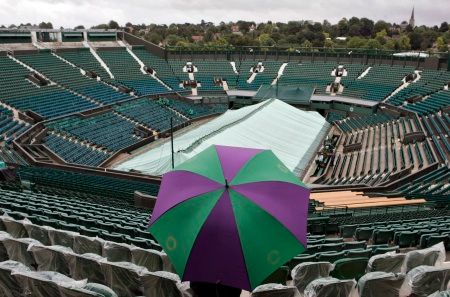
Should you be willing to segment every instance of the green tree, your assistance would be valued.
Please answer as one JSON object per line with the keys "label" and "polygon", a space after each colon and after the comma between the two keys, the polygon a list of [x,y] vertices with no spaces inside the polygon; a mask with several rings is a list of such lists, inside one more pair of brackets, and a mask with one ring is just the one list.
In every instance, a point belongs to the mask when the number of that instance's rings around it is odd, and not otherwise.
{"label": "green tree", "polygon": [[374,29],[373,27],[374,32],[380,32],[384,30],[384,31],[388,32],[390,30],[391,24],[388,23],[382,20],[378,20],[374,25]]}
{"label": "green tree", "polygon": [[335,43],[330,39],[325,39],[324,43],[324,47],[327,48],[333,48],[335,47]]}
{"label": "green tree", "polygon": [[301,47],[310,49],[311,47],[312,49],[312,44],[309,40],[305,40],[301,45]]}
{"label": "green tree", "polygon": [[108,27],[111,29],[119,29],[119,25],[116,21],[112,20],[108,23]]}
{"label": "green tree", "polygon": [[348,35],[349,27],[348,20],[345,18],[344,18],[340,20],[337,25],[338,33],[339,36],[346,36]]}
{"label": "green tree", "polygon": [[53,26],[51,22],[41,22],[38,26],[40,27],[38,28],[45,29],[53,29]]}
{"label": "green tree", "polygon": [[179,41],[183,41],[184,40],[180,37],[176,35],[172,34],[166,37],[166,43],[170,46],[176,46]]}
{"label": "green tree", "polygon": [[376,39],[369,39],[366,43],[364,47],[368,49],[381,49],[382,47],[381,43]]}
{"label": "green tree", "polygon": [[445,32],[449,31],[449,26],[447,22],[442,22],[444,23],[441,23],[439,30],[441,32]]}
{"label": "green tree", "polygon": [[395,39],[389,39],[389,41],[388,39],[384,45],[385,49],[390,50],[395,50],[399,48],[399,46]]}
{"label": "green tree", "polygon": [[364,48],[366,46],[367,40],[363,38],[359,37],[352,37],[348,40],[347,45],[347,47],[352,48]]}
{"label": "green tree", "polygon": [[75,29],[84,29],[86,28],[82,25],[79,25],[74,28]]}
{"label": "green tree", "polygon": [[262,46],[271,46],[275,45],[275,41],[271,38],[269,34],[265,33],[264,33],[259,36],[259,41]]}
{"label": "green tree", "polygon": [[436,41],[436,46],[438,50],[438,51],[443,52],[447,52],[448,50],[448,45],[447,43],[442,36],[440,37],[438,37]]}
{"label": "green tree", "polygon": [[403,50],[407,50],[411,49],[411,45],[410,38],[406,35],[402,35],[399,40],[399,49]]}
{"label": "green tree", "polygon": [[144,39],[148,41],[153,43],[158,44],[163,40],[163,37],[159,34],[156,32],[149,32],[144,35]]}
{"label": "green tree", "polygon": [[376,33],[376,37],[375,38],[379,43],[383,45],[386,41],[385,37],[387,36],[387,31],[384,29]]}

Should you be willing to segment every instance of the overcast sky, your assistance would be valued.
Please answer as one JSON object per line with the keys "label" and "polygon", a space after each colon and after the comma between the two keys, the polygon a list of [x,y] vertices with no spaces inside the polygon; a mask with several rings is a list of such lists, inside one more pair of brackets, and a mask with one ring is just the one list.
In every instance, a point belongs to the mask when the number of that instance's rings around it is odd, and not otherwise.
{"label": "overcast sky", "polygon": [[203,19],[214,23],[243,20],[260,22],[270,20],[274,21],[307,20],[321,21],[326,19],[335,24],[341,17],[367,17],[376,21],[380,19],[398,23],[409,19],[412,7],[415,6],[416,25],[438,25],[444,21],[450,22],[450,0],[312,0],[306,1],[298,0],[134,0],[0,0],[0,24],[38,23],[42,21],[51,21],[56,28],[62,26],[67,28],[82,24],[88,27],[114,19],[122,25],[129,21],[133,23],[164,23],[169,24],[174,22],[183,23],[187,22],[198,23]]}

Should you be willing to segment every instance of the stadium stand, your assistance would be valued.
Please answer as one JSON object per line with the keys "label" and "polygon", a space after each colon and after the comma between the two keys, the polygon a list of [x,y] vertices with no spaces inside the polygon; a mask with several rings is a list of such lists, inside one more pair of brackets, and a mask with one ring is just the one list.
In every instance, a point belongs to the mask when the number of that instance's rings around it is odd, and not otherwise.
{"label": "stadium stand", "polygon": [[19,135],[29,128],[29,125],[25,123],[22,123],[14,119],[13,112],[10,110],[0,106],[0,142],[11,143],[15,136]]}
{"label": "stadium stand", "polygon": [[88,141],[90,144],[105,148],[111,151],[117,151],[140,141],[142,138],[134,133],[135,124],[111,112],[107,112],[102,114],[87,118],[81,118],[77,116],[66,117],[66,118],[49,123],[47,127],[51,130],[70,137],[75,137],[82,141]]}
{"label": "stadium stand", "polygon": [[105,80],[108,80],[110,76],[95,57],[91,54],[90,49],[86,48],[82,48],[71,51],[64,51],[58,52],[58,55],[77,66],[85,71],[90,71],[95,73],[96,75]]}
{"label": "stadium stand", "polygon": [[45,141],[45,145],[68,163],[72,163],[79,164],[96,167],[102,163],[111,156],[111,154],[102,150],[98,150],[86,144],[84,144],[71,140],[67,138],[61,137],[55,134],[51,134],[46,137]]}
{"label": "stadium stand", "polygon": [[138,96],[146,95],[167,93],[169,90],[163,85],[149,75],[144,74],[140,69],[140,66],[136,60],[123,48],[118,48],[116,49],[105,49],[97,51],[98,55],[104,60],[111,70],[117,82],[134,90]]}
{"label": "stadium stand", "polygon": [[156,72],[156,76],[169,86],[175,91],[182,91],[184,90],[180,85],[181,80],[177,77],[166,60],[160,58],[148,51],[144,48],[140,47],[133,47],[133,51],[136,55],[147,67],[150,67]]}
{"label": "stadium stand", "polygon": [[[40,296],[182,296],[187,287],[176,275],[165,253],[147,230],[151,210],[135,203],[139,195],[157,196],[160,179],[135,172],[120,172],[107,168],[112,159],[125,157],[133,149],[168,135],[171,117],[177,130],[194,121],[224,112],[228,107],[203,96],[202,103],[194,104],[174,92],[190,91],[190,87],[181,87],[183,80],[197,82],[200,97],[209,92],[224,96],[225,82],[229,89],[254,90],[274,82],[282,65],[286,63],[283,73],[278,80],[279,85],[315,87],[315,95],[326,95],[328,85],[337,80],[343,88],[342,97],[351,97],[353,101],[317,109],[333,125],[311,165],[310,175],[302,178],[313,187],[308,212],[307,251],[286,263],[269,280],[280,284],[266,284],[252,292],[251,296],[274,296],[278,293],[300,293],[306,296],[328,296],[338,290],[345,296],[357,286],[360,296],[372,296],[374,286],[388,285],[394,290],[407,283],[407,295],[427,296],[448,286],[449,269],[440,267],[450,246],[449,198],[450,194],[450,116],[448,112],[450,71],[433,69],[419,61],[387,60],[380,64],[369,57],[360,59],[324,57],[325,61],[292,58],[287,55],[238,56],[232,52],[221,55],[155,53],[142,46],[118,44],[115,34],[97,34],[89,35],[89,42],[114,75],[113,80],[89,49],[14,51],[0,56],[0,158],[4,172],[18,172],[15,181],[0,180],[0,261],[0,295],[10,292]],[[60,158],[56,161],[31,153],[42,145]],[[376,105],[359,113],[358,99],[374,101]],[[334,72],[340,65],[346,74],[337,79]],[[191,75],[182,69],[191,62],[194,71]],[[252,74],[251,67],[263,66],[265,70]],[[293,286],[285,286],[288,275],[293,279]],[[123,89],[150,98],[137,98]],[[239,74],[235,73],[231,62],[235,62]],[[102,43],[116,48],[101,48]]]}
{"label": "stadium stand", "polygon": [[292,84],[310,85],[314,86],[317,94],[321,94],[325,93],[326,86],[330,84],[335,79],[331,76],[331,72],[336,68],[336,64],[332,62],[318,62],[314,63],[306,62],[302,62],[298,63],[290,62],[286,67],[279,81],[279,84],[285,84],[294,85]]}
{"label": "stadium stand", "polygon": [[177,114],[174,110],[164,107],[164,105],[155,101],[144,98],[115,107],[115,111],[122,115],[123,115],[158,132],[166,131],[170,129],[170,118],[172,118],[174,127],[184,124],[188,120],[179,114]]}
{"label": "stadium stand", "polygon": [[229,88],[234,88],[236,85],[236,81],[237,75],[234,71],[229,61],[223,60],[214,60],[210,61],[202,60],[193,60],[193,64],[197,67],[198,71],[194,74],[196,79],[201,85],[198,91],[224,91],[223,85],[214,84],[216,80],[226,81]]}
{"label": "stadium stand", "polygon": [[82,75],[79,68],[75,67],[60,59],[57,55],[45,50],[41,50],[39,53],[33,54],[17,54],[15,57],[29,66],[35,69],[68,90],[75,92],[100,104],[107,104],[132,98],[127,94],[121,93],[113,89],[112,87]]}
{"label": "stadium stand", "polygon": [[221,113],[226,112],[227,106],[223,104],[211,104],[207,105],[199,104],[193,104],[182,101],[165,98],[160,98],[158,102],[161,104],[169,106],[171,109],[176,111],[189,118],[190,119],[194,119]]}
{"label": "stadium stand", "polygon": [[[264,71],[255,73],[255,69],[260,62],[256,61],[242,61],[238,67],[239,69],[239,73],[237,85],[237,89],[252,90],[256,90],[263,84],[272,84],[276,77],[280,68],[283,63],[278,61],[265,61],[261,62],[263,67],[264,67]],[[254,77],[252,83],[247,83],[253,73]]]}
{"label": "stadium stand", "polygon": [[413,73],[415,69],[410,66],[404,67],[384,65],[373,65],[364,77],[346,81],[343,94],[345,95],[350,91],[351,94],[361,94],[360,99],[380,101],[386,98],[402,84],[402,80],[409,74]]}
{"label": "stadium stand", "polygon": [[[30,72],[29,70],[7,56],[0,56],[0,100],[5,103],[19,110],[24,111],[30,110],[44,117],[55,117],[70,113],[78,112],[94,108],[99,105],[86,99],[79,95],[74,94],[60,86],[53,84],[38,87],[25,78]],[[57,98],[59,104],[53,104]]]}
{"label": "stadium stand", "polygon": [[[440,71],[425,69],[420,74],[420,79],[411,83],[405,88],[401,90],[396,94],[389,98],[387,102],[397,106],[402,106],[405,108],[420,114],[436,112],[441,107],[446,105],[446,103],[441,101],[443,103],[435,102],[435,98],[444,98],[448,94],[443,91],[444,86],[450,81],[450,74],[446,71]],[[411,104],[407,102],[410,99],[416,97],[421,100]],[[447,100],[447,106],[448,104],[448,98]]]}
{"label": "stadium stand", "polygon": [[109,205],[113,200],[123,206],[125,200],[127,205],[133,198],[134,191],[139,191],[151,195],[156,196],[160,186],[146,182],[125,180],[120,178],[107,176],[80,173],[68,170],[39,167],[24,166],[19,169],[18,173],[21,179],[29,181],[35,185],[37,190],[52,193],[66,193],[79,192],[82,197],[90,197],[85,194],[92,194],[94,198],[103,197],[107,197],[107,199],[102,201]]}

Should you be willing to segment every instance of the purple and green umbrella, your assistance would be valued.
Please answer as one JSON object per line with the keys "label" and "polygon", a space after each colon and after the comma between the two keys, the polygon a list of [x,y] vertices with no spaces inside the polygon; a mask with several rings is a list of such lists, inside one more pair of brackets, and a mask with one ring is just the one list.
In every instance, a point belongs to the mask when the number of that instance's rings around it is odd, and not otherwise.
{"label": "purple and green umbrella", "polygon": [[156,205],[151,218],[149,230],[164,249],[182,280],[215,283],[251,290],[260,284],[272,273],[286,262],[306,249],[306,232],[309,192],[305,185],[269,150],[242,148],[215,145],[208,148],[164,175],[162,181]]}

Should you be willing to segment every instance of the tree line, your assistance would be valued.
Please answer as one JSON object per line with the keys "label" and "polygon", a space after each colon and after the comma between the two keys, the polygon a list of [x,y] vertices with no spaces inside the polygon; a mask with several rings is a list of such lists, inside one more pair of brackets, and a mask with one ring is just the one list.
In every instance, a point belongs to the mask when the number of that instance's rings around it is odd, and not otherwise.
{"label": "tree line", "polygon": [[[216,24],[202,20],[199,24],[186,23],[182,24],[133,24],[129,22],[122,25],[112,19],[109,23],[95,25],[92,29],[122,29],[139,36],[150,42],[164,46],[173,46],[189,48],[206,48],[251,46],[296,48],[300,47],[307,48],[320,47],[331,48],[352,48],[398,50],[432,50],[442,52],[448,52],[450,40],[449,24],[445,21],[439,25],[431,26],[422,25],[413,28],[406,21],[399,24],[391,23],[381,20],[375,22],[367,18],[353,17],[349,19],[343,18],[335,25],[326,20],[322,22],[300,21],[255,23],[250,21],[242,21]],[[41,22],[38,27],[48,29],[54,28],[51,22]],[[84,29],[84,25],[79,25],[74,29]],[[9,28],[16,27],[10,24]]]}

